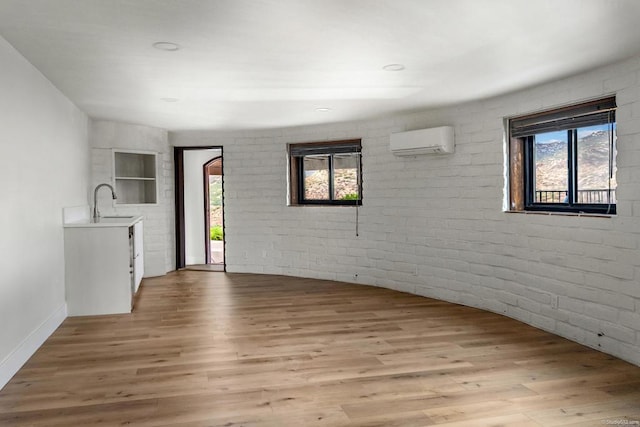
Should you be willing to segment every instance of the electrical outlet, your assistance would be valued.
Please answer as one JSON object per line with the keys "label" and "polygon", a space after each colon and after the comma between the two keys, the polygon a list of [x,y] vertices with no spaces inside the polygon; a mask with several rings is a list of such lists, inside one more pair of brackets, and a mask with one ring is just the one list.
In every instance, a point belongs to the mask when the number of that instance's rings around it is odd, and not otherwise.
{"label": "electrical outlet", "polygon": [[556,309],[558,308],[558,301],[559,297],[556,295],[552,295],[551,298],[551,308]]}

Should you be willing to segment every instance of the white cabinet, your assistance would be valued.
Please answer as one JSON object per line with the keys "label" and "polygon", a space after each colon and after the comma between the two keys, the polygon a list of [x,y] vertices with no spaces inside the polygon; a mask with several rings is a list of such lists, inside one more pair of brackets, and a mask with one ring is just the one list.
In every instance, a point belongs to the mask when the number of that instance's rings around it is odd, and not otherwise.
{"label": "white cabinet", "polygon": [[127,205],[156,204],[158,199],[157,190],[157,166],[156,168],[157,157],[156,153],[135,151],[113,150],[114,182],[116,193],[118,197],[115,201],[115,205]]}
{"label": "white cabinet", "polygon": [[131,265],[133,269],[134,294],[137,292],[143,277],[144,273],[143,241],[143,221],[139,221],[132,227],[132,246],[133,248]]}
{"label": "white cabinet", "polygon": [[140,284],[144,268],[142,244],[142,221],[138,220],[134,223],[110,223],[104,217],[99,224],[92,223],[65,225],[64,234],[65,239],[66,297],[68,313],[71,316],[127,313],[132,311],[133,298]]}

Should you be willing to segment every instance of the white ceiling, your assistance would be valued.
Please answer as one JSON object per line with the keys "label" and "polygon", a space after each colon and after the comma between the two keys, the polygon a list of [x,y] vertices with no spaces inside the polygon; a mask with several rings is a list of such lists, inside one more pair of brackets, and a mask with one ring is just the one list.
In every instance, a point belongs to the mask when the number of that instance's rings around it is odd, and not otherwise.
{"label": "white ceiling", "polygon": [[[92,117],[148,125],[172,130],[193,129],[244,129],[269,128],[362,119],[429,108],[492,96],[583,71],[640,53],[640,0],[73,0],[0,0],[0,34],[84,111]],[[174,42],[182,47],[173,53],[152,48],[154,41]],[[405,65],[403,71],[384,71],[383,66],[396,63]],[[315,111],[326,106],[331,112]],[[177,98],[175,103],[162,98]]]}

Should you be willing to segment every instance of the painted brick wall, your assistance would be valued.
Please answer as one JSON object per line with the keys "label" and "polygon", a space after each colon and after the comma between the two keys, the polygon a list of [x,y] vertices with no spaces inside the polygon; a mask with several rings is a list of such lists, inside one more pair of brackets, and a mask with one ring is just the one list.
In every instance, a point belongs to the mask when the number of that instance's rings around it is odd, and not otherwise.
{"label": "painted brick wall", "polygon": [[97,194],[101,214],[138,215],[144,215],[144,243],[145,277],[163,275],[175,268],[174,255],[174,197],[173,154],[168,142],[167,130],[116,122],[99,120],[92,120],[90,124],[89,137],[91,148],[91,191],[88,199],[93,205],[93,190],[98,183],[113,183],[113,159],[112,148],[157,152],[158,205],[145,206],[114,206],[109,190],[103,189]]}
{"label": "painted brick wall", "polygon": [[[228,271],[279,274],[337,280],[385,287],[490,310],[512,317],[640,365],[640,57],[520,92],[478,102],[375,121],[240,133],[182,132],[169,135],[173,145],[224,145],[227,257]],[[504,213],[505,173],[504,118],[616,93],[618,105],[618,215],[610,218]],[[287,207],[286,144],[346,138],[363,138],[363,206],[357,211],[352,207]],[[446,156],[394,157],[388,150],[390,133],[443,125],[455,125],[456,153]]]}

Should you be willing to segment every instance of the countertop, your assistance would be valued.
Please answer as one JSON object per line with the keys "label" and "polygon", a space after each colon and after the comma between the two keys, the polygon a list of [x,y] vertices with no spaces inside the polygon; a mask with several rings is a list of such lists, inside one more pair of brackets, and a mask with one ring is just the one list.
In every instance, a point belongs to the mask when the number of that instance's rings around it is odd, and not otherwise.
{"label": "countertop", "polygon": [[142,220],[143,216],[138,215],[128,216],[111,216],[107,215],[100,218],[98,222],[94,222],[93,219],[68,222],[64,224],[64,228],[76,228],[99,227],[129,227]]}

